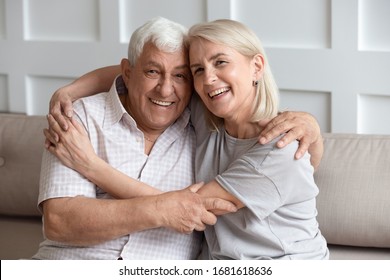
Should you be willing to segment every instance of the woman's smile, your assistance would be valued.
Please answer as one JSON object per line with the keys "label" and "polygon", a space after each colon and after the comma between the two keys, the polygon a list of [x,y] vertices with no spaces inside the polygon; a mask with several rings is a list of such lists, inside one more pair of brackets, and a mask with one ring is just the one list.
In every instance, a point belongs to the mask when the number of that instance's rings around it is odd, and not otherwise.
{"label": "woman's smile", "polygon": [[231,90],[230,89],[229,87],[223,87],[225,88],[220,88],[216,90],[214,90],[208,93],[209,97],[213,99],[213,98],[221,95]]}

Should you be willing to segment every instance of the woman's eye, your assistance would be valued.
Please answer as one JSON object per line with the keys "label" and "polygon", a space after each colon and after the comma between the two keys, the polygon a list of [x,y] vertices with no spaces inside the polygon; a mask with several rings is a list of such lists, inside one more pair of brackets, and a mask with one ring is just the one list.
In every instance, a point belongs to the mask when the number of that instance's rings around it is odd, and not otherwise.
{"label": "woman's eye", "polygon": [[193,72],[194,76],[196,74],[198,74],[203,71],[203,68],[196,68]]}

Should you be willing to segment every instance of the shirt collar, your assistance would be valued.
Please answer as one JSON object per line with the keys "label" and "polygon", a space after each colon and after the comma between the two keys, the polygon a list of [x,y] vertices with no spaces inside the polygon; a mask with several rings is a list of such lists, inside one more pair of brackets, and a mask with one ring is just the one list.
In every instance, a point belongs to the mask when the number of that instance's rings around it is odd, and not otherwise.
{"label": "shirt collar", "polygon": [[119,122],[125,114],[128,114],[121,102],[118,95],[117,86],[117,81],[118,77],[117,77],[111,87],[109,92],[108,92],[105,105],[106,107],[104,119],[103,128],[108,128],[113,125]]}

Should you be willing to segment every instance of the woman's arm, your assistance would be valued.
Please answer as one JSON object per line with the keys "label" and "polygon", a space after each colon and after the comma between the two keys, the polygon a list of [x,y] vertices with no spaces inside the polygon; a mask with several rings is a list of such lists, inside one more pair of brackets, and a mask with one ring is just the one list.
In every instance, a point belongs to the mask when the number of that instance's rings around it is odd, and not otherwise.
{"label": "woman's arm", "polygon": [[[116,198],[124,199],[149,195],[154,195],[162,193],[161,191],[144,183],[132,178],[117,170],[96,155],[91,143],[85,130],[78,122],[75,118],[67,119],[68,131],[63,131],[56,120],[50,115],[47,116],[50,127],[59,135],[60,141],[55,141],[46,128],[43,132],[48,139],[50,144],[46,146],[50,153],[56,156],[64,165],[77,171],[109,194]],[[190,190],[197,193],[206,198],[219,198],[231,202],[239,209],[245,206],[236,198],[219,185],[216,180],[214,180],[206,184],[195,184],[189,187]],[[209,211],[217,215],[228,213],[226,210],[216,210],[221,208],[216,207]]]}
{"label": "woman's arm", "polygon": [[115,65],[97,69],[85,74],[66,86],[60,88],[55,92],[51,98],[49,108],[50,113],[60,124],[63,129],[67,130],[67,123],[64,118],[63,114],[70,118],[72,117],[73,113],[72,102],[82,97],[93,95],[101,92],[105,92],[109,90],[115,77],[121,73],[121,69],[120,65]]}
{"label": "woman's arm", "polygon": [[59,136],[60,141],[55,141],[54,139],[50,139],[51,135],[46,128],[43,133],[50,140],[50,144],[46,146],[50,153],[54,154],[64,165],[75,170],[114,197],[123,199],[149,195],[161,194],[161,191],[126,175],[112,167],[106,162],[97,156],[84,129],[75,118],[67,119],[68,131],[63,131],[56,120],[50,115],[48,115],[48,122],[52,128]]}
{"label": "woman's arm", "polygon": [[[60,142],[53,141],[55,139],[50,139],[49,143],[56,143],[46,146],[50,153],[54,154],[64,165],[77,171],[109,194],[116,198],[124,199],[149,195],[161,194],[161,191],[135,179],[128,176],[112,167],[106,162],[97,156],[83,127],[74,118],[67,120],[69,129],[67,131],[63,131],[56,120],[50,115],[48,115],[48,121],[50,125],[59,136]],[[197,193],[206,198],[219,198],[233,203],[238,208],[245,207],[240,201],[221,187],[215,180],[205,184],[195,184],[189,187],[190,190]],[[217,206],[209,210],[218,216],[232,211],[221,210]],[[47,138],[52,137],[46,128],[44,132]]]}
{"label": "woman's arm", "polygon": [[[230,202],[234,204],[237,208],[238,210],[246,206],[238,199],[230,193],[223,188],[216,180],[212,180],[212,181],[208,183],[203,185],[197,192],[199,194],[203,197],[213,197],[222,199]],[[227,213],[228,212],[221,212],[213,211],[214,214],[219,215]]]}

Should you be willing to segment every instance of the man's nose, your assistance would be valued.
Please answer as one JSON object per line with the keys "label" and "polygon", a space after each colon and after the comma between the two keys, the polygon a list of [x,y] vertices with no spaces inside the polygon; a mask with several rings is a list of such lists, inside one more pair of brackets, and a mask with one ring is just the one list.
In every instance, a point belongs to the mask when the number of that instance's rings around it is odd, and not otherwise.
{"label": "man's nose", "polygon": [[168,77],[163,77],[165,78],[161,78],[161,79],[159,82],[159,91],[162,96],[170,96],[174,91],[173,83],[172,79]]}

